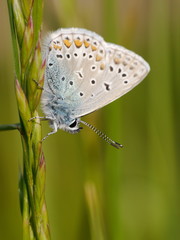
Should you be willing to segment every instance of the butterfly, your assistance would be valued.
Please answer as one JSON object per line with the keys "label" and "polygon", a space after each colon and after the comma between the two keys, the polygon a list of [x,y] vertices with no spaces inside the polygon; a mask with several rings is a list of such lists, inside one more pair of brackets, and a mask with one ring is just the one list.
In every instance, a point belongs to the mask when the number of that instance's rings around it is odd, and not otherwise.
{"label": "butterfly", "polygon": [[80,122],[89,127],[110,144],[119,149],[122,145],[114,141],[90,124],[81,120],[81,117],[97,110],[117,99],[132,89],[144,79],[150,70],[149,64],[144,59],[133,52],[121,46],[114,44],[105,42],[103,38],[97,34],[88,30],[79,28],[58,29],[58,30],[49,34],[44,41],[43,57],[46,61],[45,80],[41,99],[43,112],[46,114],[42,118],[49,121],[53,131],[49,133],[43,140],[48,136],[55,133],[60,129],[72,133],[76,133],[80,131]]}

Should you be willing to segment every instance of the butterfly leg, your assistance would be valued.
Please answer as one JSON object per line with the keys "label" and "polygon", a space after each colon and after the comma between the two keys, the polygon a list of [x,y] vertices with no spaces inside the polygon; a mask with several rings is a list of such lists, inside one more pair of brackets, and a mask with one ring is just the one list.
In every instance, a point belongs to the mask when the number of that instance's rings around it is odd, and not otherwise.
{"label": "butterfly leg", "polygon": [[36,116],[31,118],[27,121],[31,121],[35,119],[40,119],[41,121],[52,120],[53,122],[54,118],[46,116],[42,117],[38,116]]}
{"label": "butterfly leg", "polygon": [[41,141],[42,142],[49,136],[57,132],[58,128],[56,123],[54,120],[53,125],[54,128],[53,131],[49,132]]}

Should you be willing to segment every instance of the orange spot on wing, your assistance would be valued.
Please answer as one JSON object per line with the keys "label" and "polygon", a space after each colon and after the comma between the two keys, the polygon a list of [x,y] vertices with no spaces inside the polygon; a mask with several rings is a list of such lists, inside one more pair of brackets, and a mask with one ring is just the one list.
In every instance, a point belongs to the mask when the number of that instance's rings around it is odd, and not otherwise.
{"label": "orange spot on wing", "polygon": [[105,64],[103,63],[100,65],[100,69],[103,70],[105,69]]}
{"label": "orange spot on wing", "polygon": [[117,64],[121,63],[120,62],[120,59],[115,57],[114,59],[114,63]]}
{"label": "orange spot on wing", "polygon": [[62,48],[62,47],[55,44],[53,44],[53,48],[56,50],[61,50]]}
{"label": "orange spot on wing", "polygon": [[98,61],[102,60],[102,57],[100,55],[96,55],[96,61]]}
{"label": "orange spot on wing", "polygon": [[64,42],[64,43],[67,48],[68,48],[73,44],[68,40],[66,39],[62,41]]}
{"label": "orange spot on wing", "polygon": [[74,41],[74,42],[76,46],[76,47],[80,48],[82,46],[83,42],[78,39],[77,39],[75,40]]}
{"label": "orange spot on wing", "polygon": [[98,48],[92,45],[91,46],[92,51],[96,51],[97,49]]}
{"label": "orange spot on wing", "polygon": [[87,49],[90,45],[90,43],[86,41],[84,41],[84,44]]}

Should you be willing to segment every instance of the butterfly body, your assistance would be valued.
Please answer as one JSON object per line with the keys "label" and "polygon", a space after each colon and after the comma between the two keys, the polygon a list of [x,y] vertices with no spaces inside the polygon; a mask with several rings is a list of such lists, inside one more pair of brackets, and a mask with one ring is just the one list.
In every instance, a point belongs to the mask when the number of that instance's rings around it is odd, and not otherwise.
{"label": "butterfly body", "polygon": [[79,125],[81,117],[94,111],[106,105],[120,97],[129,91],[142,81],[148,73],[150,68],[147,62],[141,57],[125,48],[111,43],[107,43],[97,34],[84,29],[74,28],[70,28],[66,29],[60,29],[50,34],[45,41],[44,58],[46,61],[46,66],[44,88],[42,95],[42,105],[44,113],[49,119],[54,132],[60,129],[73,133],[78,132],[80,129]]}

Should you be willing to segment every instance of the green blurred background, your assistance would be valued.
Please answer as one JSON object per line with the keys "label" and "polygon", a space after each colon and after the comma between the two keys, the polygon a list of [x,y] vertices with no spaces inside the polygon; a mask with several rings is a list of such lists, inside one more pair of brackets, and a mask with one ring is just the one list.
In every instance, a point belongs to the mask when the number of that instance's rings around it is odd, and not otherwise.
{"label": "green blurred background", "polygon": [[[85,127],[81,134],[71,135],[62,131],[48,138],[43,144],[47,167],[46,190],[46,197],[49,215],[52,239],[63,240],[171,240],[180,239],[180,189],[180,162],[180,68],[180,0],[174,0],[55,0],[46,0],[44,6],[44,14],[43,33],[62,27],[83,27],[94,31],[103,36],[105,40],[119,44],[136,52],[147,60],[151,67],[151,71],[147,78],[137,87],[119,100],[83,119],[105,132],[109,136],[124,145],[123,149],[117,150],[107,144],[90,130]],[[21,169],[22,153],[20,137],[17,131],[0,132],[0,239],[22,239],[22,230],[18,194],[18,185],[19,173]],[[6,1],[0,1],[0,124],[13,123],[18,122],[18,116],[14,88],[14,70],[9,22]],[[50,130],[47,123],[43,123],[43,137]]]}

